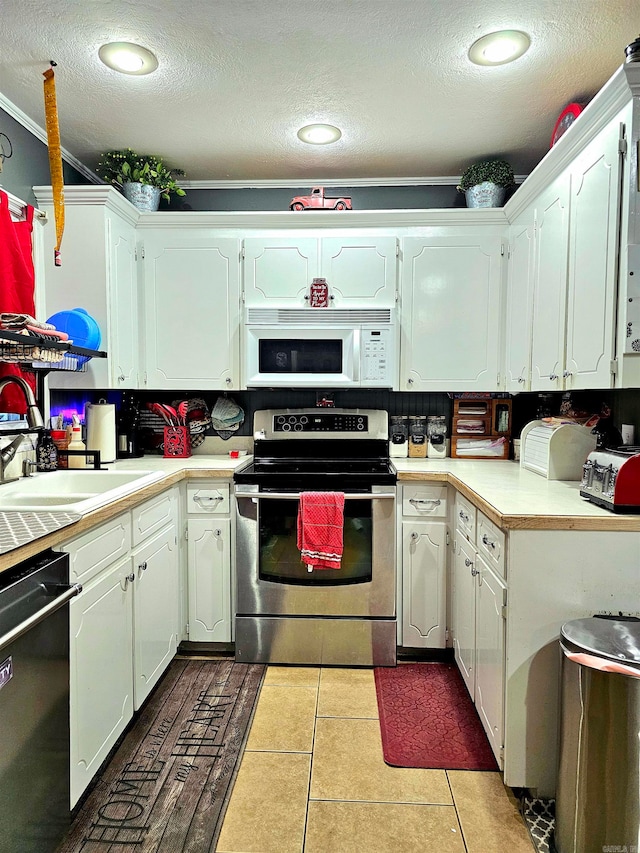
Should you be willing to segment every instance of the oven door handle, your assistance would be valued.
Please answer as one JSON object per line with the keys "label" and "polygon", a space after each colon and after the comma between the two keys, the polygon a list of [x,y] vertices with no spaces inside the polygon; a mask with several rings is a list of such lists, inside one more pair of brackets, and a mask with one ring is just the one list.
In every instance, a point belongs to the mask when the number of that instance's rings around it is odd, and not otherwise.
{"label": "oven door handle", "polygon": [[[286,499],[299,500],[302,493],[276,492],[268,492],[266,493],[252,493],[237,494],[236,498],[269,499]],[[345,493],[345,500],[366,500],[389,499],[396,499],[395,493]]]}

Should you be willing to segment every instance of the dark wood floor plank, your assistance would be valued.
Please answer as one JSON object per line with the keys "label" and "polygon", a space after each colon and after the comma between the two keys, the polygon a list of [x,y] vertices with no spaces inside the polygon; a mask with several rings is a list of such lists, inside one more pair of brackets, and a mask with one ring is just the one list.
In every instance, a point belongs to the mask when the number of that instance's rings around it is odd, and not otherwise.
{"label": "dark wood floor plank", "polygon": [[206,853],[214,848],[229,794],[228,788],[234,780],[265,669],[264,665],[238,664],[230,659],[188,660],[175,659],[143,708],[77,814],[69,833],[56,853]]}

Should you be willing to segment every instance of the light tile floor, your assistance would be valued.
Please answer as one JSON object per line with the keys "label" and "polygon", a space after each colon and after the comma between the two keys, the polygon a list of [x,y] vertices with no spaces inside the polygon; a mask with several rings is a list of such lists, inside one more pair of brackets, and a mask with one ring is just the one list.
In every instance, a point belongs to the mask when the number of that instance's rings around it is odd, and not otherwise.
{"label": "light tile floor", "polygon": [[392,768],[383,761],[373,670],[270,666],[267,671],[245,751],[216,849],[217,853],[424,853],[432,850],[441,853],[533,853],[534,848],[511,792],[504,786],[499,773]]}

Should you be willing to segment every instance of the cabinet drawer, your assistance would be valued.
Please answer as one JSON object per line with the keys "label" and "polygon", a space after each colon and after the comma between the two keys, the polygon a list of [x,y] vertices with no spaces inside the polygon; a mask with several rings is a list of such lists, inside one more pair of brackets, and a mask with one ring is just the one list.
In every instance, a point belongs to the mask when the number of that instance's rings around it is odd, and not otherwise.
{"label": "cabinet drawer", "polygon": [[132,539],[131,518],[127,512],[88,532],[61,546],[61,550],[69,552],[70,564],[70,583],[79,582],[85,585],[115,561],[128,554]]}
{"label": "cabinet drawer", "polygon": [[403,486],[402,495],[402,511],[404,516],[421,517],[446,517],[447,511],[447,487],[443,484],[431,485]]}
{"label": "cabinet drawer", "polygon": [[454,516],[456,528],[469,540],[474,542],[476,533],[476,510],[475,506],[460,494],[456,492]]}
{"label": "cabinet drawer", "polygon": [[177,504],[175,490],[171,489],[132,510],[132,546],[137,545],[169,523],[175,521]]}
{"label": "cabinet drawer", "polygon": [[221,484],[207,484],[203,485],[189,484],[187,487],[187,512],[190,514],[196,513],[200,514],[204,513],[209,514],[228,514],[230,509],[229,502],[229,484],[223,483]]}
{"label": "cabinet drawer", "polygon": [[505,578],[505,534],[481,513],[477,512],[476,537],[476,548],[490,567],[501,577]]}

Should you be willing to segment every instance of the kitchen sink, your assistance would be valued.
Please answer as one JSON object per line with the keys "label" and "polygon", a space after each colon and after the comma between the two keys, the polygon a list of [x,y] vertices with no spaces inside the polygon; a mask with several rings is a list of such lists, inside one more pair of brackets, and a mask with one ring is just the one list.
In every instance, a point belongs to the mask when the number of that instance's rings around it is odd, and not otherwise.
{"label": "kitchen sink", "polygon": [[138,471],[109,471],[88,469],[90,470],[61,470],[53,472],[40,473],[0,486],[0,511],[57,511],[76,512],[83,515],[159,480],[164,476],[162,472]]}

